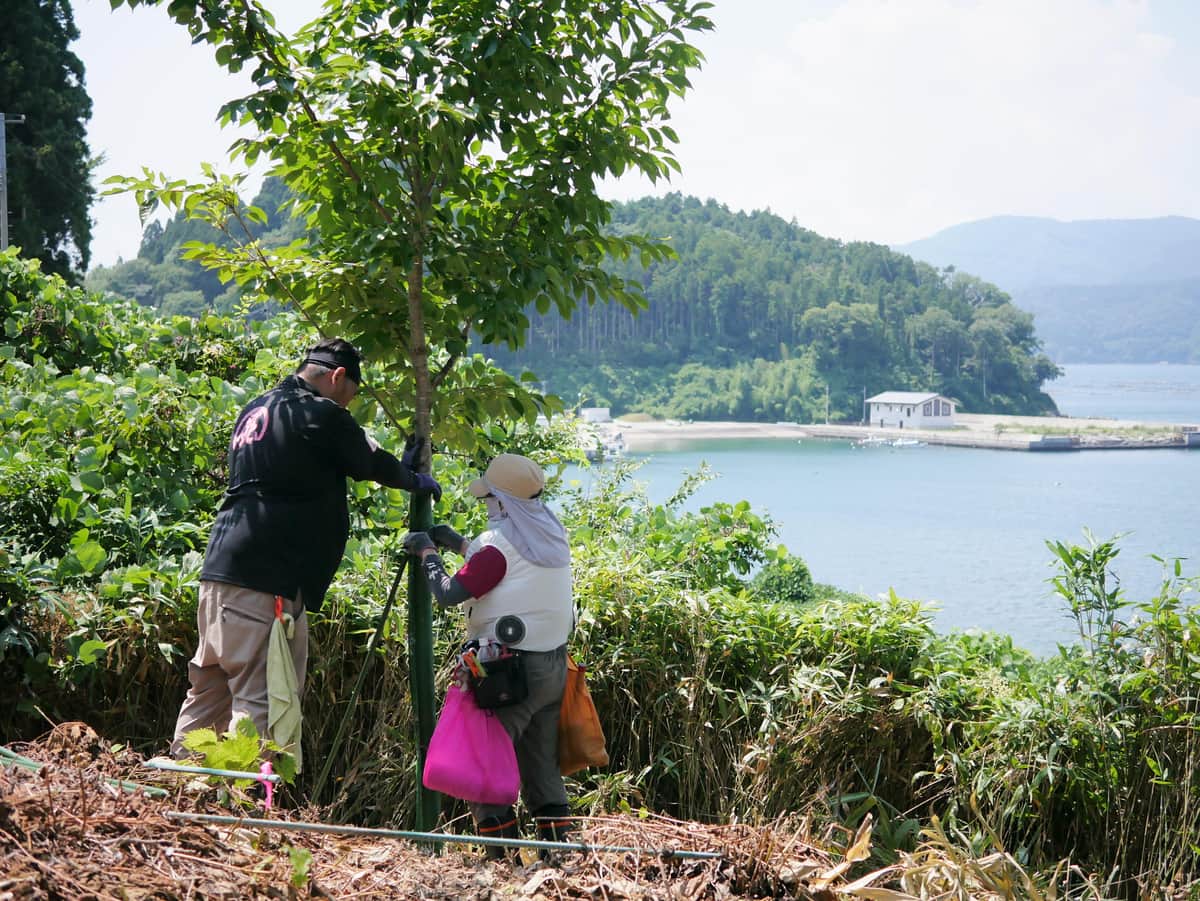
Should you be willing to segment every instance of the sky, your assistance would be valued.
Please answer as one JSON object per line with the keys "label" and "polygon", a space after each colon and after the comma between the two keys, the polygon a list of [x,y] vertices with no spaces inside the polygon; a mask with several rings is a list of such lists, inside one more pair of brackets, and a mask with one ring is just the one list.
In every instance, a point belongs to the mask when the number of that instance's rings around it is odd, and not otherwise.
{"label": "sky", "polygon": [[[1195,0],[715,0],[714,31],[694,38],[707,58],[688,95],[672,107],[682,173],[657,186],[633,177],[605,183],[602,194],[617,201],[673,191],[716,200],[736,210],[766,209],[828,237],[895,245],[922,238],[952,225],[996,215],[1044,216],[1062,220],[1200,215],[1200,3]],[[161,8],[111,9],[108,0],[73,0],[80,37],[72,47],[83,62],[94,107],[88,135],[92,153],[103,156],[96,183],[113,174],[136,175],[145,167],[178,178],[197,179],[202,161],[233,173],[226,151],[237,134],[215,122],[220,103],[247,92],[248,81],[220,70],[207,46],[196,46]],[[132,196],[101,198],[94,207],[93,266],[136,257],[141,228]],[[267,0],[283,30],[293,30],[319,11],[319,0]]]}

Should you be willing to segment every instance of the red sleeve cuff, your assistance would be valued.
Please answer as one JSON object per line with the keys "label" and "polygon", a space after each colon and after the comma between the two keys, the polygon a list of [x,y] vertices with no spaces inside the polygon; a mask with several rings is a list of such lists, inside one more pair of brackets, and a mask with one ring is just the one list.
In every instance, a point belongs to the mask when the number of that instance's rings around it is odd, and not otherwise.
{"label": "red sleeve cuff", "polygon": [[473,597],[478,598],[488,593],[504,578],[507,570],[507,560],[498,548],[489,545],[484,547],[477,552],[455,573],[455,577],[459,582]]}

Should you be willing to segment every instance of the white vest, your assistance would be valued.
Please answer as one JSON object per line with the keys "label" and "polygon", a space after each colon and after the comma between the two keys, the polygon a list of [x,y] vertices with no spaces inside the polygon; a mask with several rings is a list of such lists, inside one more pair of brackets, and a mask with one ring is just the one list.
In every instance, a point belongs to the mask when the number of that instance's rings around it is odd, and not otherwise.
{"label": "white vest", "polygon": [[[481,597],[466,602],[467,639],[494,639],[522,650],[550,651],[566,643],[574,625],[571,566],[556,568],[539,567],[526,560],[499,529],[483,532],[467,548],[466,559],[485,546],[493,546],[503,553],[507,563],[506,574],[492,590]],[[517,641],[497,635],[497,622],[506,617],[516,617],[524,628],[524,635]],[[502,627],[502,634],[509,635],[508,631]]]}

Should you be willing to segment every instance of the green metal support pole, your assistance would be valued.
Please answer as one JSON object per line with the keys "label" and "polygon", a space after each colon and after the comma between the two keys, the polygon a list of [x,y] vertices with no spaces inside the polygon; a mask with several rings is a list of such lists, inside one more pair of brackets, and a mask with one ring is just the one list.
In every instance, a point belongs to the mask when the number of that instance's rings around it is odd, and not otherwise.
{"label": "green metal support pole", "polygon": [[[440,795],[424,787],[421,778],[436,719],[432,625],[432,598],[421,566],[411,565],[408,572],[410,682],[416,735],[416,812],[415,823],[417,831],[430,832],[436,826],[440,809]],[[432,526],[432,501],[429,495],[413,495],[410,506],[410,528],[414,531],[426,531]]]}

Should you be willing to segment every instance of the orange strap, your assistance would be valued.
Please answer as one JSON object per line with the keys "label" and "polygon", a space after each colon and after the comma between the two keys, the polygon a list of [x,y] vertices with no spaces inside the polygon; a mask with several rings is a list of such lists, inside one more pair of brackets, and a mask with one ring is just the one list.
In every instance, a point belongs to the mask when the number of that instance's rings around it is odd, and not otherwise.
{"label": "orange strap", "polygon": [[491,826],[481,826],[477,827],[480,835],[485,835],[517,826],[517,820],[514,818],[504,822]]}
{"label": "orange strap", "polygon": [[275,598],[275,617],[282,621],[283,617],[283,604],[284,600],[282,596],[276,595]]}

